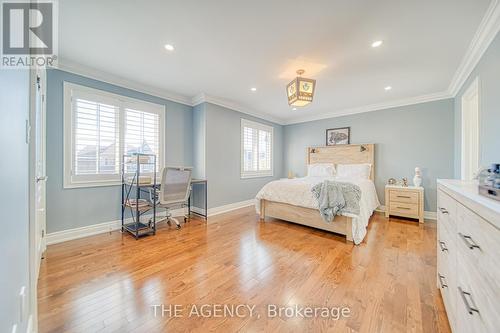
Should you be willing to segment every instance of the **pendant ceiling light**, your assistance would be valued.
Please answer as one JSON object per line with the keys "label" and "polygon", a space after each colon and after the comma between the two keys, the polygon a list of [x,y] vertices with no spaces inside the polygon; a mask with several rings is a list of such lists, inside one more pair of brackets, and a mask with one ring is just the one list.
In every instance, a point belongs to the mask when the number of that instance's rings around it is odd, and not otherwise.
{"label": "pendant ceiling light", "polygon": [[298,76],[292,81],[287,85],[288,105],[293,106],[300,107],[305,106],[313,101],[313,96],[314,96],[316,80],[300,77],[305,72],[302,68],[296,71]]}

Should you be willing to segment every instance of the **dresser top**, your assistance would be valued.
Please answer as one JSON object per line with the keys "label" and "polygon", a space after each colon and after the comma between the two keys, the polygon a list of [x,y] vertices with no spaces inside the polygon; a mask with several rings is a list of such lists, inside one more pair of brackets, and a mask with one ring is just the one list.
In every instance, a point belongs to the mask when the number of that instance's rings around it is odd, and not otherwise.
{"label": "dresser top", "polygon": [[[477,181],[466,181],[454,179],[438,179],[437,183],[458,194],[486,208],[500,216],[500,202],[478,194],[478,185]],[[500,221],[496,220],[497,221],[490,221],[498,226],[500,225]]]}
{"label": "dresser top", "polygon": [[424,189],[423,187],[419,186],[420,187],[414,186],[410,186],[394,185],[386,184],[385,187],[391,189],[404,190],[408,190],[423,191]]}

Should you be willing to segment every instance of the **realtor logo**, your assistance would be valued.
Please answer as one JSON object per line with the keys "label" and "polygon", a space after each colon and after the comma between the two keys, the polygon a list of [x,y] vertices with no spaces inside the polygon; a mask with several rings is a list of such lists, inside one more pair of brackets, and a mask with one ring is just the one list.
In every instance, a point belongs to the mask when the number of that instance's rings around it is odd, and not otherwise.
{"label": "realtor logo", "polygon": [[1,64],[3,68],[14,68],[36,66],[53,66],[56,59],[57,42],[56,38],[57,28],[56,22],[57,17],[56,4],[54,1],[43,1],[34,3],[14,1],[2,1],[2,31],[1,35],[2,39],[2,59]]}

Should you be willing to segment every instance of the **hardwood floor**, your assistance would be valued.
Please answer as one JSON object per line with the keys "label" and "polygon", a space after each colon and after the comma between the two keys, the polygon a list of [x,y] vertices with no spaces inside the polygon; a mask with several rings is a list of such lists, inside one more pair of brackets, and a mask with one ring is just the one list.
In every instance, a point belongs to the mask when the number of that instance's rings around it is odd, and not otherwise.
{"label": "hardwood floor", "polygon": [[[276,220],[260,222],[253,208],[246,208],[209,218],[209,222],[193,219],[179,231],[162,224],[156,236],[136,240],[128,235],[114,232],[49,246],[42,264],[39,281],[39,332],[159,332],[163,331],[280,332],[449,332],[450,328],[436,284],[436,224],[431,222],[423,224],[385,217],[376,213],[372,218],[366,239],[360,247],[346,244],[343,238],[318,230]],[[268,317],[268,304],[282,306],[349,307],[350,316],[342,318],[306,318]],[[242,317],[189,317],[190,311],[197,310],[200,315],[213,308],[201,308],[202,304],[230,305],[247,304],[255,307],[251,317],[249,309]],[[161,308],[152,307],[161,303],[167,311],[168,305],[180,304],[180,318],[162,314]]]}

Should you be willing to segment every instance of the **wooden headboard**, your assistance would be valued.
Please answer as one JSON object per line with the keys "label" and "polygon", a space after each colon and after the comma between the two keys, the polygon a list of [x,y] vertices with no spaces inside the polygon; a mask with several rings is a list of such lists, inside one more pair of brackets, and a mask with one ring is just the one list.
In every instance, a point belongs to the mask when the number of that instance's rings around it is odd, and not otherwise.
{"label": "wooden headboard", "polygon": [[368,163],[372,165],[370,179],[374,182],[375,170],[375,159],[374,152],[375,144],[351,144],[349,145],[340,145],[316,147],[309,147],[307,153],[307,164],[323,163],[344,164],[351,164]]}

